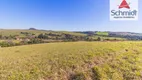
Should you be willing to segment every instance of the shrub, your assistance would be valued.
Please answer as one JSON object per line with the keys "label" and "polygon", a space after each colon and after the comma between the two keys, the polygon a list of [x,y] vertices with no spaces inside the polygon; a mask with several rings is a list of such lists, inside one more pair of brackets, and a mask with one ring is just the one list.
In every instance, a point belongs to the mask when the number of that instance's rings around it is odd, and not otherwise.
{"label": "shrub", "polygon": [[86,77],[84,73],[78,73],[74,75],[73,75],[70,80],[86,80]]}

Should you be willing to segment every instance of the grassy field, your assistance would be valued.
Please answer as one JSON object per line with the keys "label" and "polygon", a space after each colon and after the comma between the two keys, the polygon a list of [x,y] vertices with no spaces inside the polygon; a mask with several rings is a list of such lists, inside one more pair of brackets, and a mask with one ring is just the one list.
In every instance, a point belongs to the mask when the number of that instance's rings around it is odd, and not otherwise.
{"label": "grassy field", "polygon": [[110,34],[107,32],[98,32],[95,34],[99,35],[108,36]]}
{"label": "grassy field", "polygon": [[27,30],[13,29],[0,29],[0,35],[7,36],[13,35],[11,36],[16,35],[18,35],[23,37],[24,35],[20,33],[23,32],[27,32],[33,34],[37,35],[36,36],[40,34],[48,33],[52,33],[51,32],[55,34],[62,34],[62,33],[74,35],[85,36],[87,35],[85,34],[77,33],[64,31],[55,31],[41,30]]}
{"label": "grassy field", "polygon": [[0,48],[0,80],[141,80],[142,78],[142,42],[138,42],[134,41],[136,42],[68,42],[56,43],[40,44],[32,45],[20,46],[4,48]]}
{"label": "grassy field", "polygon": [[120,41],[128,40],[124,38],[112,37],[100,36],[96,35],[98,36],[94,36],[91,38],[95,39],[99,39],[97,38],[99,37],[104,40],[109,39],[111,41],[112,40],[116,40],[114,39],[118,40],[122,40]]}

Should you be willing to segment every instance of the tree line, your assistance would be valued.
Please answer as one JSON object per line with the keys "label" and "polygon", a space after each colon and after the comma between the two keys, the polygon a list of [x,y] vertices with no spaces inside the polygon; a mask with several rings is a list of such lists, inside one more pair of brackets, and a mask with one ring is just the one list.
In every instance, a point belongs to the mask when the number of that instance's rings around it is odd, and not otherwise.
{"label": "tree line", "polygon": [[[53,33],[55,32],[51,33],[53,32],[47,33],[42,33],[37,35],[32,33],[26,32],[21,32],[22,35],[24,35],[24,37],[19,35],[12,35],[6,36],[0,35],[0,40],[4,40],[1,42],[0,41],[0,46],[3,47],[17,46],[21,45],[34,44],[44,43],[57,42],[62,42],[77,41],[109,41],[110,39],[108,38],[104,39],[100,36],[99,36],[96,38],[94,38],[94,35],[89,35],[91,34],[85,35],[77,35],[65,33]],[[16,40],[20,42],[16,43],[13,41]],[[115,40],[117,39],[112,39]]]}

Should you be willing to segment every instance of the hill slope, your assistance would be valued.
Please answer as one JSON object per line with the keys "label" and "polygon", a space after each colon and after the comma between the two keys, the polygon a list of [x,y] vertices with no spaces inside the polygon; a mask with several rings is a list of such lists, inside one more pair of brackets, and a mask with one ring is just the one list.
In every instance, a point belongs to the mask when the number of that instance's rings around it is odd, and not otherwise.
{"label": "hill slope", "polygon": [[4,36],[8,36],[13,35],[11,36],[16,35],[24,36],[20,33],[22,32],[26,32],[37,35],[44,33],[42,34],[47,33],[52,33],[50,32],[58,34],[64,33],[74,35],[80,35],[84,36],[86,34],[77,33],[64,31],[55,31],[41,30],[27,30],[13,29],[0,29],[0,34]]}
{"label": "hill slope", "polygon": [[29,80],[91,80],[89,79],[96,80],[106,80],[110,79],[115,80],[138,80],[142,79],[142,73],[141,75],[142,70],[141,65],[142,67],[142,42],[65,42],[67,43],[63,42],[62,43],[58,43],[40,44],[23,46],[15,47],[4,48],[0,48],[0,79],[3,80],[24,80],[22,79]]}

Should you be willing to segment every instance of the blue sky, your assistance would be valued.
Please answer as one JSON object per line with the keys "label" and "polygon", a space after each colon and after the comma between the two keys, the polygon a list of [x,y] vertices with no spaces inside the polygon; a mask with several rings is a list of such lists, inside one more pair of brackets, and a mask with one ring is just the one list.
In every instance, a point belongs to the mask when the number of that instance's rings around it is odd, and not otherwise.
{"label": "blue sky", "polygon": [[[31,27],[37,28],[37,29],[56,30],[76,31],[122,31],[137,32],[141,32],[142,34],[142,13],[140,12],[142,8],[142,6],[140,5],[139,6],[139,20],[137,21],[110,21],[109,18],[109,0],[0,0],[0,29],[27,29]],[[139,0],[139,5],[142,4],[142,1]]]}

